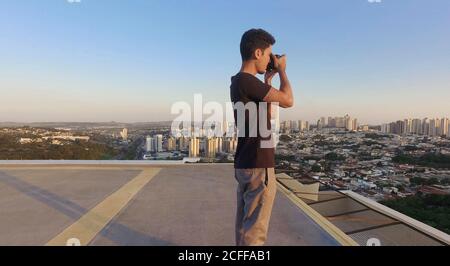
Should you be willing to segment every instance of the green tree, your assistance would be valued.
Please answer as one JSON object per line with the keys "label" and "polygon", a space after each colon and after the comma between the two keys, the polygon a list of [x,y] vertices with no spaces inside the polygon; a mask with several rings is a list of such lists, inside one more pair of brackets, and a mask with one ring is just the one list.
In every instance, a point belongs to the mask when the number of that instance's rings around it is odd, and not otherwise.
{"label": "green tree", "polygon": [[318,164],[314,164],[312,167],[311,171],[314,172],[321,172],[322,170],[321,166]]}

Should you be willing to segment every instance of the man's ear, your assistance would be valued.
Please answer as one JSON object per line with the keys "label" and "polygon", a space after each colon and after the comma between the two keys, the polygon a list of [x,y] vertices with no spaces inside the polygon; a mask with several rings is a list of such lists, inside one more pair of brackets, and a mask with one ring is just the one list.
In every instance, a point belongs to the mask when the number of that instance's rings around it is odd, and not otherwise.
{"label": "man's ear", "polygon": [[258,59],[263,55],[263,53],[262,49],[259,49],[259,48],[255,50],[254,53],[255,59],[259,60]]}

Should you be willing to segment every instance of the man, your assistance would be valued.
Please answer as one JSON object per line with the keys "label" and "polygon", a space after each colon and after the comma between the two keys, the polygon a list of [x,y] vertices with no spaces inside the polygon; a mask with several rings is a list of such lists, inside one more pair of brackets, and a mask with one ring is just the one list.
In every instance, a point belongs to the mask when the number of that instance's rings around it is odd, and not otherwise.
{"label": "man", "polygon": [[[274,36],[261,29],[251,29],[243,34],[240,45],[242,64],[240,71],[231,78],[230,95],[235,108],[234,113],[235,122],[238,128],[238,143],[234,160],[235,177],[238,182],[237,193],[236,232],[236,244],[245,246],[252,245],[263,245],[266,241],[269,222],[276,190],[274,149],[274,145],[267,147],[263,143],[272,137],[262,136],[260,129],[261,124],[267,124],[267,129],[270,129],[271,103],[277,104],[281,107],[286,108],[293,106],[293,99],[292,90],[286,74],[286,55],[279,58],[272,56],[272,46],[275,42]],[[276,89],[271,86],[272,77],[278,73],[280,78],[280,90]],[[252,112],[251,104],[259,109],[265,107],[269,110],[263,116],[259,111]],[[272,57],[277,68],[269,72],[265,71]],[[246,108],[242,113],[235,110],[238,103],[243,103]],[[256,74],[265,74],[264,83],[256,77]],[[241,128],[239,119],[245,119],[245,128]],[[256,130],[256,135],[250,134]]]}

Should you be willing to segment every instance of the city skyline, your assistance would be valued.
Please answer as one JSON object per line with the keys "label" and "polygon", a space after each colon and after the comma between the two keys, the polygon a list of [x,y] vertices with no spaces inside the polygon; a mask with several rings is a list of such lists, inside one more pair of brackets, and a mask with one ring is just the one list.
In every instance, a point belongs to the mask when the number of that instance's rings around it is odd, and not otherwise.
{"label": "city skyline", "polygon": [[[401,122],[408,120],[410,120],[410,122],[414,122],[414,120],[420,120],[421,122],[425,120],[429,123],[429,120],[449,120],[450,124],[450,117],[440,117],[436,116],[426,117],[414,117],[410,116],[406,117],[399,117],[395,119],[391,120],[384,120],[384,122],[378,123],[364,123],[356,116],[346,114],[339,116],[316,116],[316,118],[311,120],[302,118],[286,119],[278,119],[278,123],[283,123],[287,121],[296,122],[305,122],[311,126],[316,126],[320,122],[324,126],[329,126],[330,119],[334,120],[339,119],[345,119],[345,117],[349,116],[349,118],[356,120],[358,126],[381,126],[388,125],[392,123]],[[65,121],[23,121],[25,122],[17,121],[0,121],[0,124],[4,124],[13,123],[21,125],[35,124],[44,123],[69,123],[112,123],[122,124],[145,123],[171,123],[171,120],[156,120],[154,121],[133,121],[129,122],[125,121]],[[203,124],[208,125],[203,118],[202,124]],[[234,121],[229,121],[229,123],[234,123]],[[223,123],[227,122],[224,118]],[[340,126],[333,126],[336,127],[342,127]],[[208,116],[204,117],[208,119]]]}
{"label": "city skyline", "polygon": [[[314,123],[320,117],[351,115],[363,124],[379,125],[407,117],[416,118],[450,117],[450,109],[447,102],[450,97],[450,39],[448,14],[450,10],[450,2],[443,0],[428,2],[417,0],[372,2],[364,0],[356,1],[301,1],[263,2],[266,8],[277,14],[282,14],[282,18],[246,12],[261,2],[247,1],[236,8],[236,1],[212,2],[197,1],[183,2],[114,1],[105,2],[84,0],[78,3],[62,1],[3,1],[0,5],[0,31],[4,39],[0,43],[0,70],[3,74],[0,84],[1,99],[0,110],[0,122],[44,122],[57,121],[80,122],[140,122],[171,121],[175,116],[170,114],[170,106],[177,101],[192,101],[194,93],[201,93],[207,101],[228,102],[230,77],[238,71],[240,66],[239,41],[243,32],[250,28],[265,28],[277,38],[273,51],[289,55],[287,71],[294,89],[295,107],[280,112],[280,120],[303,119]],[[231,12],[234,19],[228,19]],[[276,78],[274,85],[279,86]]]}

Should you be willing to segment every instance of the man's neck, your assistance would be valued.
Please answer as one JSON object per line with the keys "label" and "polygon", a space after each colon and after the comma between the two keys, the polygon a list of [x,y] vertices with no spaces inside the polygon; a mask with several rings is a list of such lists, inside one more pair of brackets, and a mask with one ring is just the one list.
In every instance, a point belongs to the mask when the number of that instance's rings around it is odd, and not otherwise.
{"label": "man's neck", "polygon": [[248,73],[254,75],[258,74],[257,73],[257,71],[255,65],[249,62],[243,62],[241,67],[240,72],[243,72]]}

